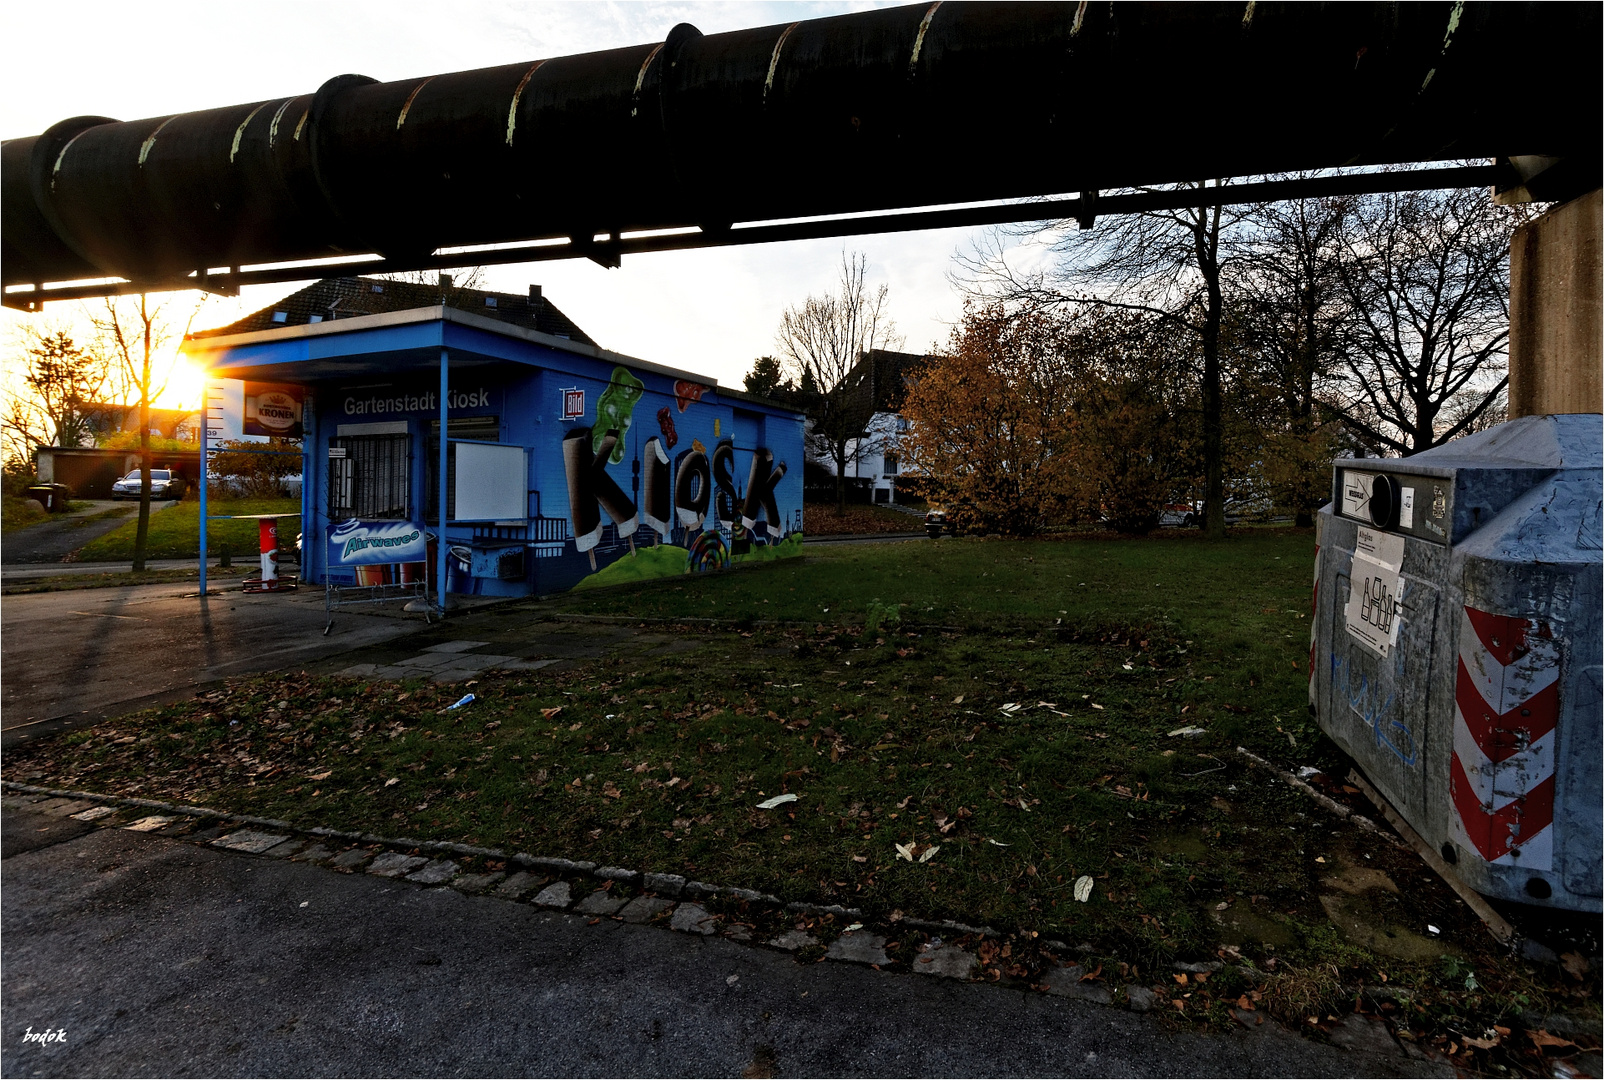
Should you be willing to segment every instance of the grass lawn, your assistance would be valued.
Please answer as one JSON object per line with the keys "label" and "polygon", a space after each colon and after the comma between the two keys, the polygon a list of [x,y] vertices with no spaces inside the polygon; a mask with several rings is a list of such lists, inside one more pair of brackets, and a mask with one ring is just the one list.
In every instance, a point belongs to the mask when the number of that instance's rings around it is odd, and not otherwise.
{"label": "grass lawn", "polygon": [[0,531],[8,532],[42,522],[49,519],[50,515],[39,502],[32,499],[10,496],[4,496],[0,501]]}
{"label": "grass lawn", "polygon": [[[301,822],[659,869],[801,899],[856,905],[877,916],[949,917],[1082,945],[1115,981],[1166,982],[1171,959],[1210,959],[1231,949],[1276,975],[1268,1000],[1297,1023],[1334,1007],[1338,982],[1413,986],[1423,1033],[1481,1024],[1525,1005],[1579,1007],[1597,981],[1542,988],[1528,969],[1500,955],[1484,928],[1415,857],[1335,820],[1234,753],[1237,744],[1284,763],[1341,766],[1306,714],[1311,534],[1258,529],[1220,544],[1187,533],[1143,540],[933,541],[829,549],[731,574],[673,578],[530,603],[520,612],[658,619],[652,646],[533,675],[485,677],[471,707],[446,710],[464,688],[304,676],[248,678],[205,697],[6,754],[5,775],[50,785],[177,800]],[[1180,1015],[1224,1021],[1224,1007],[1244,987],[1171,988]],[[754,805],[783,792],[799,799],[770,811]],[[1081,876],[1094,879],[1089,901],[1072,895]],[[468,618],[441,633],[472,636]]]}
{"label": "grass lawn", "polygon": [[[199,502],[192,497],[150,515],[146,558],[182,558],[199,556]],[[227,521],[212,520],[209,524],[209,550],[217,553],[225,543],[237,557],[251,557],[258,551],[258,523],[253,520]],[[126,524],[84,546],[78,553],[77,559],[84,562],[128,560],[132,558],[137,526],[137,513]],[[300,511],[300,499],[214,499],[209,501],[208,512],[212,516],[239,514],[292,513]],[[293,545],[293,533],[283,538],[287,546]],[[299,530],[298,521],[290,521],[287,527]]]}

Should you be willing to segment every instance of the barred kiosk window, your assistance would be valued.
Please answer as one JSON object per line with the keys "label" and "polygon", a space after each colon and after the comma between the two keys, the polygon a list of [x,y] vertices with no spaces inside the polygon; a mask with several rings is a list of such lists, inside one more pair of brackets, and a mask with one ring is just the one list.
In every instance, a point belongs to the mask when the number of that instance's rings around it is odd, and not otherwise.
{"label": "barred kiosk window", "polygon": [[331,522],[352,519],[406,519],[408,515],[409,487],[409,437],[405,434],[377,434],[337,437],[330,446],[328,515]]}

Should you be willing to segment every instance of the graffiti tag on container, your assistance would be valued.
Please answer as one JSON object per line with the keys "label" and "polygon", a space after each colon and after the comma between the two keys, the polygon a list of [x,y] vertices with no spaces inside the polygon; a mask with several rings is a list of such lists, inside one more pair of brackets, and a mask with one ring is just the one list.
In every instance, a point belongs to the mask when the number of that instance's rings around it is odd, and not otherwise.
{"label": "graffiti tag on container", "polygon": [[1418,749],[1410,728],[1400,720],[1389,715],[1396,700],[1396,689],[1382,686],[1378,677],[1373,684],[1370,673],[1355,670],[1351,658],[1333,651],[1330,655],[1332,685],[1334,692],[1343,696],[1351,709],[1371,731],[1376,747],[1386,747],[1407,766],[1416,765],[1418,758]]}

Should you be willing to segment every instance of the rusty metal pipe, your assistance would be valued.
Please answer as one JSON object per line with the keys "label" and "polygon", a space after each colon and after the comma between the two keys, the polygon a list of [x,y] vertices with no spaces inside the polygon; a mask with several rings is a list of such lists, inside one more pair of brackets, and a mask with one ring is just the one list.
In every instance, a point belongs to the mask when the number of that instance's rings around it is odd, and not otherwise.
{"label": "rusty metal pipe", "polygon": [[[169,286],[195,271],[377,252],[395,263],[421,263],[442,247],[564,237],[582,255],[596,234],[695,226],[716,239],[735,223],[895,209],[1340,166],[1531,154],[1585,160],[1596,173],[1601,131],[1598,5],[1477,3],[977,4],[948,0],[706,36],[683,24],[660,43],[390,83],[342,75],[311,94],[132,122],[80,117],[3,145],[2,276],[6,286],[107,276]],[[1496,74],[1541,70],[1548,106],[1490,84]]]}

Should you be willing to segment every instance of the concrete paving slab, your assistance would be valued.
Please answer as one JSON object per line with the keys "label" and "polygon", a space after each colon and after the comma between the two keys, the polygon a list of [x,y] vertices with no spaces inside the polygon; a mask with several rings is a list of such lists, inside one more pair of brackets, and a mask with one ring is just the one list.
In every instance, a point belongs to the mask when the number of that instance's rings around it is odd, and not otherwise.
{"label": "concrete paving slab", "polygon": [[912,973],[964,980],[974,976],[979,961],[973,954],[957,946],[943,944],[917,957],[911,967]]}
{"label": "concrete paving slab", "polygon": [[235,832],[212,841],[213,846],[254,854],[259,854],[277,846],[290,838],[285,834],[276,834],[247,829]]}
{"label": "concrete paving slab", "polygon": [[452,860],[437,859],[428,862],[423,868],[407,875],[406,880],[425,885],[436,885],[448,882],[458,874],[458,864]]}
{"label": "concrete paving slab", "polygon": [[452,640],[425,647],[424,652],[457,653],[463,652],[488,645],[489,641]]}
{"label": "concrete paving slab", "polygon": [[609,916],[615,913],[627,903],[627,898],[613,895],[610,890],[597,890],[592,892],[571,909],[577,914],[599,916]]}
{"label": "concrete paving slab", "polygon": [[643,923],[648,922],[665,910],[673,906],[673,902],[664,898],[647,896],[638,896],[623,907],[618,914],[623,921],[629,923]]}
{"label": "concrete paving slab", "polygon": [[562,909],[568,907],[571,902],[571,889],[569,883],[565,881],[558,881],[544,888],[534,899],[534,903],[539,906]]}
{"label": "concrete paving slab", "polygon": [[843,934],[830,945],[826,953],[826,959],[837,961],[874,965],[883,965],[891,962],[884,950],[887,938],[864,931],[856,931]]}
{"label": "concrete paving slab", "polygon": [[396,852],[380,852],[367,867],[367,873],[376,876],[391,878],[401,877],[419,870],[428,863],[428,859],[418,856],[410,856]]}

